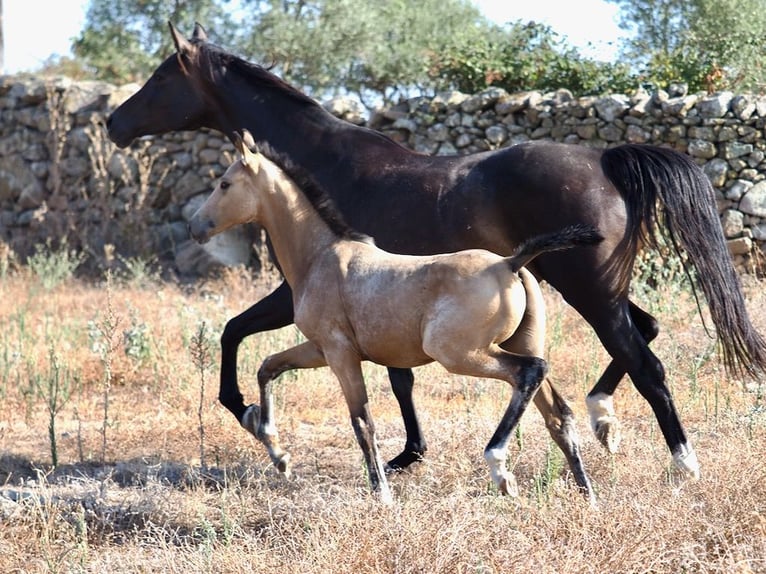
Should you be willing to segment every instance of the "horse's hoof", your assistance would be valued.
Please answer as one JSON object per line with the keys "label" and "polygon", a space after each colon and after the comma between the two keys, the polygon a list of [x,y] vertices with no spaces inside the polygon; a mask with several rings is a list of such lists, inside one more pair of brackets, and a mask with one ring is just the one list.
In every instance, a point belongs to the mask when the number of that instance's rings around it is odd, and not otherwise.
{"label": "horse's hoof", "polygon": [[260,408],[257,404],[252,404],[247,407],[240,421],[241,426],[255,437],[258,438],[257,429],[258,429],[260,413]]}
{"label": "horse's hoof", "polygon": [[695,481],[700,479],[700,466],[694,449],[689,445],[680,445],[682,446],[673,453],[673,460],[675,465],[687,480]]}
{"label": "horse's hoof", "polygon": [[618,451],[621,440],[621,430],[619,421],[615,416],[610,416],[597,421],[594,426],[594,433],[601,444],[612,454]]}
{"label": "horse's hoof", "polygon": [[401,473],[408,467],[414,463],[423,461],[423,452],[411,451],[404,451],[393,459],[386,463],[384,469],[385,474],[390,475]]}
{"label": "horse's hoof", "polygon": [[586,404],[590,417],[591,427],[598,440],[609,452],[613,454],[617,452],[621,439],[620,423],[615,414],[613,403],[613,397],[605,393],[597,393],[586,397]]}
{"label": "horse's hoof", "polygon": [[498,490],[502,495],[517,498],[519,495],[519,491],[517,481],[513,475],[507,475],[502,477],[498,485]]}

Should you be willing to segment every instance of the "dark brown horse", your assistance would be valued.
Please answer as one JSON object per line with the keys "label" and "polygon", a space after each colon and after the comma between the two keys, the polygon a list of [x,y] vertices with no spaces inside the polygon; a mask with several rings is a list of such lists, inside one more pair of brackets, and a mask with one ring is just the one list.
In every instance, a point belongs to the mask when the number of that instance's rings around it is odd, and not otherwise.
{"label": "dark brown horse", "polygon": [[[709,306],[724,363],[731,372],[758,375],[766,370],[766,343],[754,329],[722,233],[711,184],[700,168],[687,156],[669,149],[651,146],[623,145],[605,150],[548,142],[527,143],[489,152],[459,157],[431,157],[411,152],[378,133],[337,120],[313,101],[258,65],[254,65],[208,43],[199,24],[188,41],[170,25],[177,52],[165,60],[138,93],[121,105],[108,120],[109,135],[116,144],[127,147],[138,136],[205,127],[219,130],[233,140],[235,131],[244,127],[310,173],[330,192],[349,224],[370,235],[387,251],[412,254],[432,254],[476,247],[508,255],[525,239],[578,223],[593,225],[605,238],[598,248],[541,255],[529,268],[557,289],[594,329],[612,360],[589,394],[587,403],[596,435],[612,451],[618,446],[619,429],[611,397],[626,372],[653,410],[676,465],[691,477],[700,474],[697,459],[684,431],[665,381],[664,367],[647,345],[659,332],[655,319],[628,299],[633,262],[642,239],[651,241],[655,228],[665,232],[676,247],[686,251],[690,269]],[[228,323],[222,337],[220,401],[241,421],[246,409],[237,384],[236,357],[240,340],[253,333],[282,327],[294,321],[290,288],[285,282],[277,290]],[[412,402],[413,376],[411,370],[388,368],[394,393],[399,401],[407,432],[405,450],[388,464],[401,468],[418,459],[426,449]],[[561,430],[572,426],[572,411],[549,384],[543,384],[535,400],[548,402],[561,416],[546,423],[559,445],[570,440]],[[577,454],[576,444],[568,449]]]}

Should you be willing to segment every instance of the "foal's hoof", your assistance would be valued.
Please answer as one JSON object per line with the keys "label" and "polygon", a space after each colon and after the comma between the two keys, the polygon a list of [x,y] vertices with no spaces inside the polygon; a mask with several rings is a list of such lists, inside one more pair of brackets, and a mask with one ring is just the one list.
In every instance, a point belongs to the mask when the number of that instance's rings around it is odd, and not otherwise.
{"label": "foal's hoof", "polygon": [[596,436],[599,441],[609,452],[613,454],[617,452],[621,441],[621,430],[619,421],[615,416],[610,416],[599,420],[594,424],[593,429]]}
{"label": "foal's hoof", "polygon": [[387,475],[393,475],[404,471],[408,467],[414,463],[423,461],[423,452],[413,451],[404,451],[385,464],[384,470]]}
{"label": "foal's hoof", "polygon": [[240,421],[241,426],[255,437],[258,438],[257,429],[259,424],[260,408],[257,404],[252,404],[247,407]]}
{"label": "foal's hoof", "polygon": [[279,460],[274,463],[277,470],[287,478],[290,478],[291,474],[290,462],[291,456],[289,453],[286,453],[281,456]]}

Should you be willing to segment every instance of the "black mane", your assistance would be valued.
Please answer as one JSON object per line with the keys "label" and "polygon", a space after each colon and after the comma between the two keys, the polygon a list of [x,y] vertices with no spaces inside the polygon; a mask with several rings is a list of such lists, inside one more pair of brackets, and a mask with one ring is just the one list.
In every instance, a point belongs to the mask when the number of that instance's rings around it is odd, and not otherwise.
{"label": "black mane", "polygon": [[293,182],[309,201],[314,209],[337,237],[343,239],[373,243],[373,238],[352,228],[345,220],[331,197],[309,172],[296,164],[287,156],[275,150],[266,142],[258,142],[257,147],[259,152],[268,159],[277,165]]}
{"label": "black mane", "polygon": [[286,95],[301,102],[315,106],[319,105],[315,100],[295,88],[288,83],[269,71],[269,69],[257,64],[249,62],[217,46],[206,41],[194,42],[199,49],[199,62],[200,68],[209,77],[213,79],[220,70],[228,68],[240,72],[244,78],[261,86],[277,90]]}

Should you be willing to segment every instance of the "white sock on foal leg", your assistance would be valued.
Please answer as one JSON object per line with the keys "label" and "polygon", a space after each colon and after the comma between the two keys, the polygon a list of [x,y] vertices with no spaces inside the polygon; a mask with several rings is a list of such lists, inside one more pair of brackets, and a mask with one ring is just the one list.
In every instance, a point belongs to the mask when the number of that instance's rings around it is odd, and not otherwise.
{"label": "white sock on foal leg", "polygon": [[491,477],[501,494],[518,497],[518,486],[515,477],[506,467],[506,462],[507,448],[491,448],[484,451],[484,457],[489,467]]}

